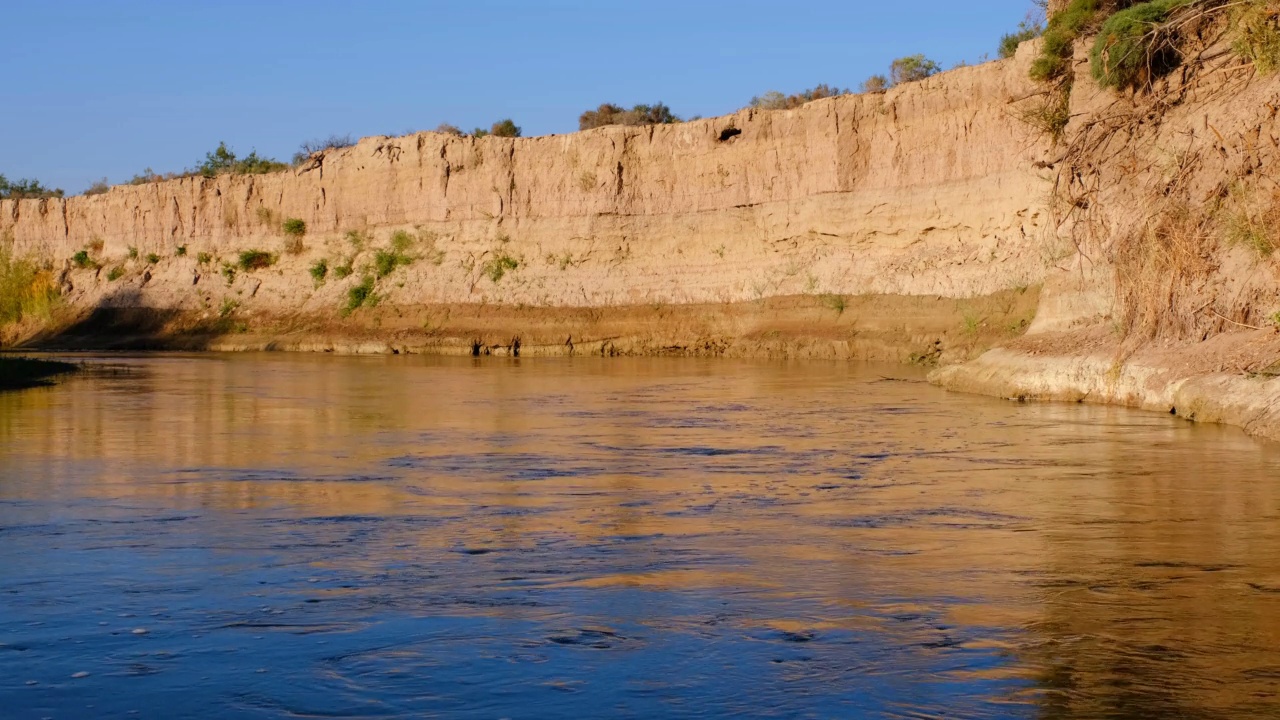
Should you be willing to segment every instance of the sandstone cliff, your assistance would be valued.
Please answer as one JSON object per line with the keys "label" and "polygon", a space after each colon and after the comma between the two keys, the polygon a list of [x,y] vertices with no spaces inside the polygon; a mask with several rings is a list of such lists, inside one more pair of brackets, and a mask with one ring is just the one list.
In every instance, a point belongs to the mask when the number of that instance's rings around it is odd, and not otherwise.
{"label": "sandstone cliff", "polygon": [[[11,235],[19,251],[38,254],[62,266],[76,251],[88,248],[101,270],[68,270],[65,297],[73,307],[124,306],[195,311],[235,302],[241,315],[308,315],[336,322],[350,289],[364,279],[373,254],[396,229],[413,232],[415,262],[376,282],[381,308],[447,304],[577,308],[738,303],[785,296],[897,295],[968,299],[1037,284],[1043,275],[1046,250],[1043,202],[1048,186],[1033,166],[1047,145],[1010,114],[1010,100],[1035,92],[1024,59],[965,68],[882,94],[823,99],[792,111],[753,111],[670,126],[605,128],[568,135],[524,139],[460,138],[434,133],[364,139],[352,148],[327,152],[312,169],[262,176],[196,178],[114,188],[101,196],[0,202],[0,235]],[[266,270],[240,273],[229,282],[217,270],[248,248],[282,252],[281,221],[288,217],[306,222],[304,249]],[[306,269],[322,258],[333,268],[352,262],[354,274],[315,286]],[[369,240],[361,253],[344,238],[353,230]],[[358,327],[359,312],[343,323]],[[125,276],[108,281],[114,266]]]}
{"label": "sandstone cliff", "polygon": [[[618,127],[530,139],[460,138],[433,133],[364,139],[352,148],[330,151],[301,169],[274,175],[186,179],[112,189],[102,196],[0,202],[0,237],[59,268],[66,310],[58,325],[25,337],[31,343],[65,347],[109,345],[409,352],[640,353],[874,358],[945,364],[971,358],[996,342],[1005,347],[935,377],[949,387],[1002,395],[1119,402],[1237,423],[1280,436],[1267,370],[1280,356],[1269,314],[1280,309],[1272,258],[1221,240],[1211,222],[1265,194],[1277,147],[1280,83],[1208,56],[1148,94],[1120,95],[1093,87],[1083,53],[1077,56],[1070,124],[1057,144],[1020,119],[1046,95],[1027,75],[1037,44],[1029,42],[1014,59],[955,70],[881,94],[824,99],[790,111],[755,111],[670,126]],[[257,249],[279,256],[270,268],[238,268],[239,253]],[[306,222],[300,247],[281,232],[286,218]],[[77,269],[68,258],[87,249],[98,267]],[[377,252],[397,255],[378,271]],[[309,272],[322,261],[328,272],[321,280]]]}

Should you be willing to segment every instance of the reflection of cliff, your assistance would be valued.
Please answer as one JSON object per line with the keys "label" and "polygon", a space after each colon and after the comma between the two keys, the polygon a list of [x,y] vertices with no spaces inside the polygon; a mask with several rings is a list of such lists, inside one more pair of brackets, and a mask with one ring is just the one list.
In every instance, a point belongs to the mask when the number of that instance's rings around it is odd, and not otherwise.
{"label": "reflection of cliff", "polygon": [[1272,550],[1280,540],[1280,529],[1275,522],[1280,493],[1274,482],[1275,454],[1232,436],[1215,439],[1197,462],[1187,463],[1174,446],[1162,444],[1137,453],[1131,445],[1114,448],[1107,473],[1078,479],[1077,502],[1055,510],[1055,529],[1046,534],[1047,565],[1042,579],[1043,619],[1033,628],[1044,640],[1027,654],[1042,670],[1044,718],[1114,717],[1119,718],[1177,717],[1198,718],[1271,716],[1280,692],[1280,560]]}
{"label": "reflection of cliff", "polygon": [[[1233,432],[1102,408],[963,401],[927,386],[894,382],[841,365],[614,359],[536,361],[252,355],[191,358],[173,355],[117,362],[132,369],[110,379],[88,373],[57,388],[0,396],[0,441],[4,498],[91,497],[87,513],[154,508],[166,514],[199,513],[205,545],[312,543],[332,571],[402,561],[430,576],[432,592],[451,593],[459,581],[507,594],[537,589],[585,593],[620,587],[677,592],[733,592],[782,599],[758,616],[725,618],[748,631],[818,639],[872,633],[890,638],[907,662],[937,662],[953,682],[1008,682],[1025,689],[1010,701],[1039,703],[1045,717],[1247,716],[1280,689],[1280,569],[1274,451]],[[417,574],[407,574],[396,592],[419,593]]]}

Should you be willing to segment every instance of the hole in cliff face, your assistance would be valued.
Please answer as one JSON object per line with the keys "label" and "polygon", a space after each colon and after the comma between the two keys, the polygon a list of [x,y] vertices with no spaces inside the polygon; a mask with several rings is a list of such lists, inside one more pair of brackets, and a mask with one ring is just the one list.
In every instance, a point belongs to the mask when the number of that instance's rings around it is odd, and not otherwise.
{"label": "hole in cliff face", "polygon": [[473,340],[471,349],[473,357],[477,357],[481,355],[481,342],[478,340]]}
{"label": "hole in cliff face", "polygon": [[725,142],[737,136],[741,135],[742,131],[735,127],[728,127],[720,132],[718,140],[720,142]]}

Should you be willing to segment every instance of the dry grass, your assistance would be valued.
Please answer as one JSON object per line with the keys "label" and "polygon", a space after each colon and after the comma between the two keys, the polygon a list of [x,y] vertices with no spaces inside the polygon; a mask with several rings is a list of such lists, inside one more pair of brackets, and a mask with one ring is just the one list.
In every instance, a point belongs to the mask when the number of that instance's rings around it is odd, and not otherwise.
{"label": "dry grass", "polygon": [[1139,230],[1118,242],[1113,249],[1116,291],[1122,314],[1120,322],[1126,336],[1142,339],[1161,337],[1184,337],[1195,329],[1199,292],[1215,268],[1211,258],[1217,243],[1211,214],[1182,202],[1170,201]]}
{"label": "dry grass", "polygon": [[1229,193],[1230,209],[1226,211],[1223,220],[1223,228],[1226,239],[1230,245],[1247,247],[1257,254],[1259,258],[1268,258],[1274,253],[1280,240],[1280,192],[1261,197],[1254,191],[1248,190],[1237,184]]}
{"label": "dry grass", "polygon": [[59,294],[52,271],[31,259],[15,257],[7,246],[0,245],[0,326],[31,320],[49,321],[58,299]]}

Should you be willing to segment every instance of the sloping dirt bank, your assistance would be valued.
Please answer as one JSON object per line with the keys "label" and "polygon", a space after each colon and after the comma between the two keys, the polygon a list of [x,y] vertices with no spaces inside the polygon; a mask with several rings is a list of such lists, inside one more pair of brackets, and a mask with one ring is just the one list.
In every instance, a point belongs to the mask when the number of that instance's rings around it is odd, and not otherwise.
{"label": "sloping dirt bank", "polygon": [[565,308],[464,304],[379,305],[344,318],[337,312],[270,314],[230,306],[210,311],[176,311],[132,306],[100,307],[82,313],[77,319],[29,338],[29,346],[63,350],[110,349],[269,350],[351,353],[448,354],[548,356],[577,355],[659,355],[876,360],[931,365],[968,359],[999,342],[1021,334],[1034,315],[1040,289],[1032,286],[969,299],[911,296],[787,296],[750,302],[701,305],[640,305],[599,308]]}

